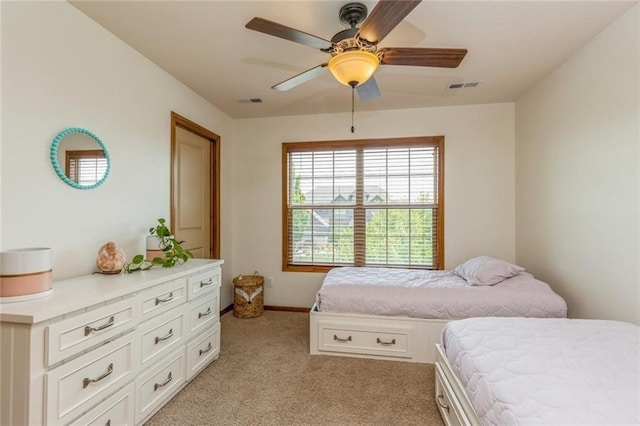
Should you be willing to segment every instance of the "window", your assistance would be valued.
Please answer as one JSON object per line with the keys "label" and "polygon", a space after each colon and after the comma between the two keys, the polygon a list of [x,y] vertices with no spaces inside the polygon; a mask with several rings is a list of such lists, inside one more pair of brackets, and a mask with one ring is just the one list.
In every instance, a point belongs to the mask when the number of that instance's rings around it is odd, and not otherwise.
{"label": "window", "polygon": [[65,173],[72,181],[82,185],[92,185],[99,181],[105,175],[107,167],[107,161],[103,150],[81,150],[77,151],[66,151],[65,166]]}
{"label": "window", "polygon": [[443,269],[443,136],[429,137],[342,141],[283,143],[283,269],[291,271],[311,271],[324,272],[335,266],[374,266]]}

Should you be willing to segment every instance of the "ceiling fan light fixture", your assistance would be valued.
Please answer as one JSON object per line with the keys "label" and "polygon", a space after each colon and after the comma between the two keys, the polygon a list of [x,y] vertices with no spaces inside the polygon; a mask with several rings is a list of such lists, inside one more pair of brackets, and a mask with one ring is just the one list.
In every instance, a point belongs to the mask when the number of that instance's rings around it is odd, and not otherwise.
{"label": "ceiling fan light fixture", "polygon": [[375,54],[365,51],[357,50],[341,52],[332,57],[328,63],[328,67],[333,76],[341,83],[345,85],[354,87],[365,82],[373,75],[379,64],[379,59]]}

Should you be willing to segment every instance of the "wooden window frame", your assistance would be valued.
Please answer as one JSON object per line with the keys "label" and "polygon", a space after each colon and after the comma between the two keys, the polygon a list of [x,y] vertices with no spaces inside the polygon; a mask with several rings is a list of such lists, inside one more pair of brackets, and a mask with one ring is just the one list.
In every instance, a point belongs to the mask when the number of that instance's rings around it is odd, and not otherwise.
{"label": "wooden window frame", "polygon": [[[290,213],[289,202],[289,152],[313,152],[357,149],[394,148],[403,148],[421,146],[431,146],[436,148],[438,153],[436,164],[437,169],[436,174],[437,189],[435,244],[436,256],[433,269],[440,270],[444,269],[444,136],[427,136],[423,137],[414,137],[375,139],[299,142],[282,142],[282,270],[293,272],[318,272],[325,273],[338,265],[310,265],[291,264],[292,255],[289,250],[293,245],[289,243],[289,217]],[[354,208],[354,222],[358,222],[357,208]],[[365,243],[361,241],[354,241],[354,245]],[[420,269],[428,269],[412,266],[411,268]],[[354,256],[359,251],[354,249]],[[358,168],[362,174],[361,164]],[[354,239],[358,239],[354,234]]]}

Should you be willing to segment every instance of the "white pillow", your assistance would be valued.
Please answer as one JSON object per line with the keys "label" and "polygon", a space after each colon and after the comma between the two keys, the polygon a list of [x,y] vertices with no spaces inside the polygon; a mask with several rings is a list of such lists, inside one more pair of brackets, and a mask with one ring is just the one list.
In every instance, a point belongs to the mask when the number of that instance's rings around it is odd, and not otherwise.
{"label": "white pillow", "polygon": [[509,263],[500,259],[495,258],[488,256],[481,256],[470,259],[457,267],[452,271],[466,280],[470,285],[481,286],[487,286],[494,285],[504,280],[512,277],[525,270],[523,267]]}

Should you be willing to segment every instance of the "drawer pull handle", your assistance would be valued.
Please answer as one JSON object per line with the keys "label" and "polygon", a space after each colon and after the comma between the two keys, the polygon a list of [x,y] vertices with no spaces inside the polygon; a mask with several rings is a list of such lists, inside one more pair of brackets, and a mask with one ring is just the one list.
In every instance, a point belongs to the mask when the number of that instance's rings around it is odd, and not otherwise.
{"label": "drawer pull handle", "polygon": [[199,352],[199,356],[201,356],[206,353],[210,351],[212,348],[212,344],[210,341],[206,349],[200,349]]}
{"label": "drawer pull handle", "polygon": [[169,297],[163,298],[165,299],[157,298],[155,300],[155,304],[156,306],[161,303],[169,302],[169,301],[173,300],[174,296],[172,291],[168,296]]}
{"label": "drawer pull handle", "polygon": [[386,346],[395,345],[397,340],[393,339],[389,342],[382,341],[380,338],[377,338],[377,343],[381,345],[388,345]]}
{"label": "drawer pull handle", "polygon": [[212,311],[211,312],[211,307],[207,307],[209,308],[204,312],[202,312],[198,313],[198,319],[200,319],[204,316],[206,316],[210,315]]}
{"label": "drawer pull handle", "polygon": [[450,409],[449,405],[448,405],[441,401],[444,400],[444,395],[443,393],[439,393],[437,396],[436,401],[439,406],[447,411],[448,414]]}
{"label": "drawer pull handle", "polygon": [[155,383],[154,386],[154,392],[158,390],[158,388],[164,387],[166,385],[172,380],[172,374],[170,371],[167,378],[163,383]]}
{"label": "drawer pull handle", "polygon": [[173,331],[171,328],[168,333],[168,334],[163,337],[160,337],[156,336],[155,339],[155,344],[157,344],[162,341],[164,341],[172,337],[173,337]]}
{"label": "drawer pull handle", "polygon": [[110,363],[108,367],[107,371],[100,376],[94,379],[86,378],[83,379],[83,388],[85,388],[91,384],[100,381],[110,375],[113,371],[113,363]]}
{"label": "drawer pull handle", "polygon": [[84,333],[85,336],[88,336],[91,332],[96,331],[100,331],[105,329],[115,324],[115,320],[114,316],[111,316],[106,324],[104,324],[98,327],[95,327],[85,326]]}
{"label": "drawer pull handle", "polygon": [[352,338],[351,336],[345,339],[337,337],[337,335],[334,335],[334,341],[343,342],[351,342]]}
{"label": "drawer pull handle", "polygon": [[213,284],[214,282],[213,278],[211,278],[207,281],[201,281],[200,284],[200,288]]}

